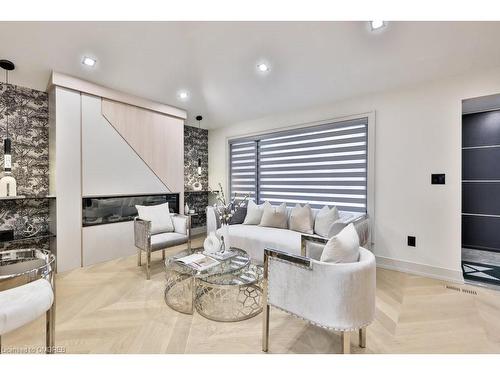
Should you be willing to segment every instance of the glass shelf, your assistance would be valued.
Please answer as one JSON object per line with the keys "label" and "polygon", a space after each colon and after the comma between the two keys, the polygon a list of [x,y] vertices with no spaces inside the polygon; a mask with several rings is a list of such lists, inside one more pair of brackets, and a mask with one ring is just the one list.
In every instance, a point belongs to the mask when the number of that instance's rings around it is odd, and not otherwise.
{"label": "glass shelf", "polygon": [[14,237],[13,239],[0,241],[0,245],[3,244],[13,243],[25,241],[42,239],[47,238],[56,237],[56,235],[52,233],[48,232],[43,232],[33,236],[25,237]]}
{"label": "glass shelf", "polygon": [[5,201],[12,200],[26,200],[45,199],[54,199],[57,197],[55,196],[50,195],[48,196],[14,196],[4,197],[0,197],[0,201],[3,200],[7,200]]}

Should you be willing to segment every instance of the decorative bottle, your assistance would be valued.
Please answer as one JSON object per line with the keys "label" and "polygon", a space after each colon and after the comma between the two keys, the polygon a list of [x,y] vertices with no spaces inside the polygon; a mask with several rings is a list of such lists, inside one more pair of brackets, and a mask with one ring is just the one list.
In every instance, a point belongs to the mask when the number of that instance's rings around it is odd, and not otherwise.
{"label": "decorative bottle", "polygon": [[4,197],[17,196],[17,184],[15,179],[12,175],[11,170],[12,165],[11,164],[11,142],[9,138],[4,139],[4,176],[0,180],[0,196]]}

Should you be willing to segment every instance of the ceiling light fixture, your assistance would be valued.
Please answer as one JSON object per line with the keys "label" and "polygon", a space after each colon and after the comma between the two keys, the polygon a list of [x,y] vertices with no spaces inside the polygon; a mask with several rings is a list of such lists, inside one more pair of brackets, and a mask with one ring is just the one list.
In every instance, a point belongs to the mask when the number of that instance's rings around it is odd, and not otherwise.
{"label": "ceiling light fixture", "polygon": [[370,21],[371,30],[374,31],[382,28],[386,26],[386,22],[385,21],[375,20],[374,21]]}
{"label": "ceiling light fixture", "polygon": [[180,91],[178,94],[179,99],[183,100],[187,100],[189,96],[188,92],[186,91]]}
{"label": "ceiling light fixture", "polygon": [[257,66],[258,71],[264,73],[269,71],[270,69],[268,65],[264,63],[259,63]]}
{"label": "ceiling light fixture", "polygon": [[94,67],[96,63],[96,59],[95,59],[85,56],[82,61],[82,65],[83,64],[90,67]]}

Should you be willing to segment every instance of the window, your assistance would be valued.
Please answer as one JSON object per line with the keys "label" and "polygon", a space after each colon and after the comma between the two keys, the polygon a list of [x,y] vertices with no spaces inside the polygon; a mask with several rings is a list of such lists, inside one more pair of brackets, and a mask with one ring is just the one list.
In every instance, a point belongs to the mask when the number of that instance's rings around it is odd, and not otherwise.
{"label": "window", "polygon": [[296,203],[308,203],[315,208],[336,205],[340,210],[363,212],[367,211],[367,134],[368,118],[352,120],[262,135],[254,138],[236,139],[230,141],[230,183],[231,194],[247,194],[258,203],[268,201],[273,204],[280,204],[284,202],[293,207]]}

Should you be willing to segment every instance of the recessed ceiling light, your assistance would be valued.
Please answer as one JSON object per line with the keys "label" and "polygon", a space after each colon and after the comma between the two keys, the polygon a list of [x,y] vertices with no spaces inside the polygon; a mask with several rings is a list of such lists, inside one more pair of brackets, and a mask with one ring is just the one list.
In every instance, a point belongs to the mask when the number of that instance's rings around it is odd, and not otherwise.
{"label": "recessed ceiling light", "polygon": [[96,62],[96,59],[95,59],[85,56],[82,61],[82,64],[92,67],[95,66]]}
{"label": "recessed ceiling light", "polygon": [[371,29],[373,31],[377,30],[378,29],[382,28],[386,26],[386,22],[384,21],[377,20],[373,21],[370,21]]}
{"label": "recessed ceiling light", "polygon": [[190,94],[186,91],[180,91],[178,94],[179,99],[184,100],[188,99],[189,95]]}
{"label": "recessed ceiling light", "polygon": [[257,66],[258,71],[261,72],[268,72],[270,70],[269,66],[265,63],[259,63]]}

